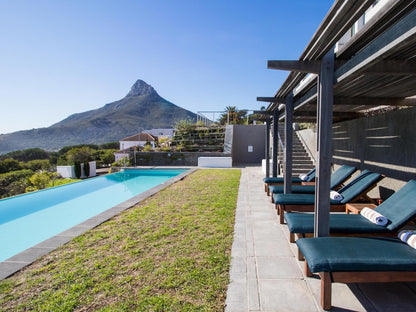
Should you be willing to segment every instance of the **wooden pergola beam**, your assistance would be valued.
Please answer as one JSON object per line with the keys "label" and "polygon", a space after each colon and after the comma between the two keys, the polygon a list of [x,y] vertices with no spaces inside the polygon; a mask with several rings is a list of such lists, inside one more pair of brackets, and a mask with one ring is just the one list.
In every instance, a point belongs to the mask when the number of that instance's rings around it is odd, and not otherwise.
{"label": "wooden pergola beam", "polygon": [[257,97],[257,101],[263,102],[276,103],[280,104],[285,103],[286,99],[281,97]]}
{"label": "wooden pergola beam", "polygon": [[368,105],[372,106],[377,105],[404,106],[416,106],[416,98],[383,98],[363,97],[334,97],[334,105]]}
{"label": "wooden pergola beam", "polygon": [[401,75],[416,75],[416,62],[407,60],[384,60],[374,65],[367,69],[366,68],[365,74],[380,74]]}
{"label": "wooden pergola beam", "polygon": [[319,74],[320,70],[321,62],[319,61],[301,61],[285,60],[287,61],[281,60],[269,60],[268,62],[268,66],[267,66],[269,69],[284,70],[295,72],[312,73]]}

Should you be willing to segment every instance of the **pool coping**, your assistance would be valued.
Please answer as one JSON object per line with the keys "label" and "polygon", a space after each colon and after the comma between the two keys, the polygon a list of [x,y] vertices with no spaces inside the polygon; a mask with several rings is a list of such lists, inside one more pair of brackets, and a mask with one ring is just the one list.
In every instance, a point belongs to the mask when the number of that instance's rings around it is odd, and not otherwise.
{"label": "pool coping", "polygon": [[196,171],[199,168],[193,167],[141,167],[131,167],[126,169],[186,169],[186,171],[172,178],[117,205],[104,211],[99,214],[84,221],[48,239],[9,258],[0,263],[0,281],[16,273],[25,267],[31,264],[36,260],[70,241],[74,238],[99,225],[107,221],[121,212],[137,204],[147,198],[153,195],[172,184],[184,179],[188,175]]}

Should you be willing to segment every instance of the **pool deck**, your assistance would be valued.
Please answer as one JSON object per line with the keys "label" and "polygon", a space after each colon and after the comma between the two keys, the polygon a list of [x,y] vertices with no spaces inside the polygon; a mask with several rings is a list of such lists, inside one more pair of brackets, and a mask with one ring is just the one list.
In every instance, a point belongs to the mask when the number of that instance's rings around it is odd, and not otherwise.
{"label": "pool deck", "polygon": [[[170,185],[182,179],[187,175],[195,171],[198,168],[192,168],[186,167],[187,171],[176,176],[146,191],[135,196],[130,199],[119,204],[89,219],[42,242],[16,255],[11,257],[0,263],[0,280],[7,278],[33,262],[40,257],[45,255],[68,242],[74,238],[112,218],[119,213],[135,205],[141,201],[151,196]],[[174,168],[170,167],[158,167],[156,168],[171,169],[182,169],[178,167]],[[137,167],[138,170],[143,168],[150,169],[155,167]]]}
{"label": "pool deck", "polygon": [[[307,278],[303,272],[304,263],[296,259],[297,251],[297,245],[289,242],[289,233],[286,225],[280,225],[274,206],[264,191],[263,178],[261,167],[243,167],[237,205],[236,218],[230,275],[230,283],[228,287],[225,312],[261,311],[266,312],[279,311],[322,311],[320,304],[320,278]],[[347,284],[333,283],[332,288],[332,299],[333,311],[416,311],[416,283],[373,283]]]}

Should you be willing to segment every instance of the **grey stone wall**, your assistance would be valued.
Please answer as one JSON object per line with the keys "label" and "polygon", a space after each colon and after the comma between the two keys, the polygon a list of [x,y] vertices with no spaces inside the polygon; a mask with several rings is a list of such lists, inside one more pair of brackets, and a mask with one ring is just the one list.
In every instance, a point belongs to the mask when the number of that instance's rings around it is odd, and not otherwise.
{"label": "grey stone wall", "polygon": [[137,152],[136,155],[136,163],[133,163],[133,165],[140,166],[198,166],[198,157],[230,157],[232,154],[213,152]]}

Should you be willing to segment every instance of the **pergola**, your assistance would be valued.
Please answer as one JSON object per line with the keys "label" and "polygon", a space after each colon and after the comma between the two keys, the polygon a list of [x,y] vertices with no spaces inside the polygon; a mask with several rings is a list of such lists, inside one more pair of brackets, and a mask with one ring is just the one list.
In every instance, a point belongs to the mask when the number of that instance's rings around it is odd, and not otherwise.
{"label": "pergola", "polygon": [[[391,0],[347,42],[335,51],[335,45],[359,18],[374,4],[374,0],[336,0],[320,25],[298,61],[268,60],[268,68],[291,71],[274,97],[258,97],[257,100],[270,103],[265,111],[268,133],[273,119],[273,176],[277,176],[277,121],[285,121],[284,177],[285,183],[285,193],[291,193],[292,151],[293,122],[317,122],[315,217],[315,236],[329,236],[330,190],[332,123],[362,117],[369,109],[385,106],[416,106],[416,1]],[[266,163],[267,176],[270,164]],[[266,144],[271,141],[268,137]],[[266,154],[269,148],[267,144]]]}

